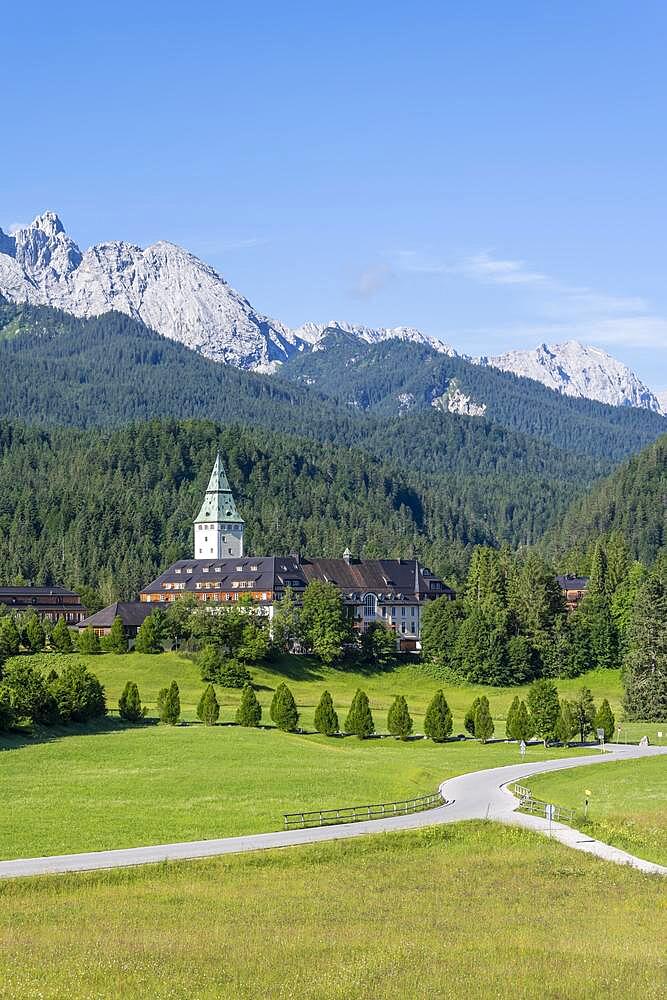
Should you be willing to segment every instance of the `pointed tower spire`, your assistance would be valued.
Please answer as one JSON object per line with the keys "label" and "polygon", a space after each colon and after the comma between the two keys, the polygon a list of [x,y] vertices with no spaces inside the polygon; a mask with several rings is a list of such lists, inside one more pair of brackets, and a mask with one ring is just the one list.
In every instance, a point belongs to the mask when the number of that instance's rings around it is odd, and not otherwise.
{"label": "pointed tower spire", "polygon": [[230,485],[225,472],[220,454],[218,451],[201,509],[194,523],[194,552],[197,559],[215,559],[243,556],[243,544],[244,522],[237,509]]}

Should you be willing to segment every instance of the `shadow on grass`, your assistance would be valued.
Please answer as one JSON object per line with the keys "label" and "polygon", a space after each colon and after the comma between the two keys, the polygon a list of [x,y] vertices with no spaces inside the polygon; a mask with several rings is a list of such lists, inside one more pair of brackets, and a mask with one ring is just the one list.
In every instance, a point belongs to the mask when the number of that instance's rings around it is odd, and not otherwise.
{"label": "shadow on grass", "polygon": [[127,722],[115,717],[108,715],[86,723],[74,723],[69,725],[39,726],[19,728],[0,735],[0,752],[10,750],[52,742],[69,737],[84,735],[88,736],[105,735],[112,733],[158,726],[158,718],[148,718],[136,723]]}

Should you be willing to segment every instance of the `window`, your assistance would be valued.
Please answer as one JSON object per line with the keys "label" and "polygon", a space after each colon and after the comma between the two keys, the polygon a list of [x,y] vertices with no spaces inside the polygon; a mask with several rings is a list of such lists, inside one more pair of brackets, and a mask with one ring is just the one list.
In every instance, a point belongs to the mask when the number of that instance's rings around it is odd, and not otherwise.
{"label": "window", "polygon": [[414,619],[415,613],[415,606],[411,607],[411,617],[413,617]]}
{"label": "window", "polygon": [[209,567],[205,566],[202,567],[202,572],[204,573],[208,573],[209,571]]}
{"label": "window", "polygon": [[401,633],[404,634],[405,634],[406,630],[406,624],[407,623],[403,622],[401,624]]}
{"label": "window", "polygon": [[396,617],[396,607],[392,607],[391,609],[391,613],[392,617]]}
{"label": "window", "polygon": [[401,615],[402,617],[406,617],[406,609],[404,605],[401,609]]}
{"label": "window", "polygon": [[259,570],[259,566],[257,565],[251,565],[250,568],[251,571],[257,571]]}
{"label": "window", "polygon": [[243,566],[241,565],[237,565],[235,568],[237,572],[242,572],[243,568]]}
{"label": "window", "polygon": [[367,594],[364,598],[364,617],[375,617],[377,609],[377,597],[373,594]]}
{"label": "window", "polygon": [[181,568],[176,568],[175,571],[176,574],[181,574]]}
{"label": "window", "polygon": [[414,636],[416,630],[415,629],[415,624],[413,621],[411,624],[411,632]]}

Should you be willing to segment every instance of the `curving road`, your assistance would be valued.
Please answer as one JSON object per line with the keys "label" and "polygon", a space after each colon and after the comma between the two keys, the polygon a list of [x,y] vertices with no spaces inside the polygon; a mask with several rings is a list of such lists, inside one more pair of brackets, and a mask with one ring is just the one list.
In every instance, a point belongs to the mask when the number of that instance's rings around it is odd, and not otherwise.
{"label": "curving road", "polygon": [[667,875],[667,868],[638,858],[588,837],[562,824],[552,822],[550,831],[546,819],[516,812],[519,802],[505,787],[510,783],[524,780],[535,774],[593,764],[644,757],[667,753],[667,747],[640,748],[635,746],[610,745],[607,752],[538,762],[527,762],[468,773],[445,781],[440,787],[447,805],[421,813],[336,826],[134,848],[5,861],[0,861],[0,878],[9,878],[117,868],[171,861],[186,860],[344,839],[374,833],[411,829],[472,819],[488,819],[525,827],[552,837],[569,846],[617,863],[627,864],[649,873]]}

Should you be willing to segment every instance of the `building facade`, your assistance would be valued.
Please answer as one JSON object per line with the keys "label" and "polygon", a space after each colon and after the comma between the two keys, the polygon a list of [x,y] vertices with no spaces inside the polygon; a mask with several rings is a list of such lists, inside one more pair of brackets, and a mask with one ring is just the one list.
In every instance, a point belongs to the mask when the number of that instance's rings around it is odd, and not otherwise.
{"label": "building facade", "polygon": [[588,578],[569,575],[558,576],[557,580],[561,589],[568,612],[576,609],[585,596],[588,584]]}
{"label": "building facade", "polygon": [[22,586],[20,587],[0,587],[0,605],[13,612],[33,612],[42,617],[55,622],[62,617],[68,625],[78,625],[87,615],[86,609],[82,604],[79,595],[61,586],[46,587],[42,586]]}

